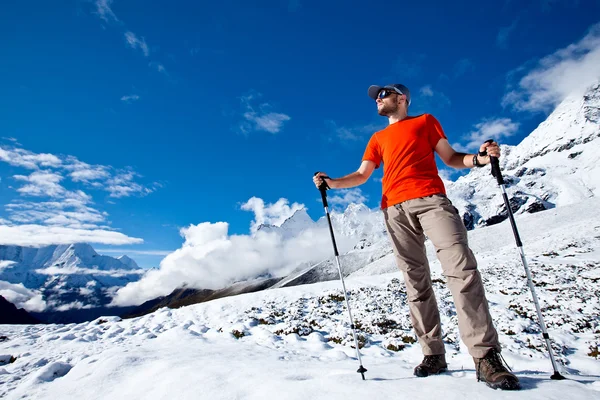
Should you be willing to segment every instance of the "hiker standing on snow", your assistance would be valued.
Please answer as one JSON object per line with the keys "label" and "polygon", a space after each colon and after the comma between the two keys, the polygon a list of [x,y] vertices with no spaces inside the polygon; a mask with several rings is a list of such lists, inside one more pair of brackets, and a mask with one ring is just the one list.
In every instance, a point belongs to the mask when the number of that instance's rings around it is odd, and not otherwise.
{"label": "hiker standing on snow", "polygon": [[445,188],[436,168],[434,152],[449,166],[455,168],[467,168],[480,167],[490,163],[490,156],[500,157],[500,150],[497,143],[483,143],[479,152],[486,155],[459,153],[451,147],[438,121],[431,115],[407,116],[411,93],[404,85],[394,84],[385,86],[370,86],[367,94],[376,101],[378,114],[389,118],[389,126],[373,135],[369,141],[358,171],[334,180],[321,171],[312,179],[318,188],[323,181],[332,189],[351,188],[365,183],[375,169],[384,164],[382,208],[389,237],[392,243],[397,262],[404,275],[412,324],[422,348],[424,359],[414,370],[415,376],[424,377],[446,371],[445,348],[442,340],[440,316],[432,285],[425,247],[425,235],[433,242],[456,306],[460,335],[475,363],[478,378],[494,388],[513,390],[520,388],[519,379],[506,369],[500,355],[501,347],[490,313],[476,259],[468,245],[467,231],[457,210],[446,196]]}

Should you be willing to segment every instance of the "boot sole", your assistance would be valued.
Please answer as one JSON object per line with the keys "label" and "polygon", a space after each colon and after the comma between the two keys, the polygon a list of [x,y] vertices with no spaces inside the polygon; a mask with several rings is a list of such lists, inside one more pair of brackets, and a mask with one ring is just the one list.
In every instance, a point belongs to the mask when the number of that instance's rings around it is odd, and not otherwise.
{"label": "boot sole", "polygon": [[419,373],[416,371],[414,371],[414,375],[418,377],[427,377],[433,375],[438,375],[442,373],[447,372],[447,368],[442,368],[437,371],[438,372],[432,373],[426,373],[428,374]]}
{"label": "boot sole", "polygon": [[502,381],[502,382],[495,383],[485,382],[487,386],[495,390],[498,389],[502,390],[513,391],[520,390],[521,386],[519,382]]}

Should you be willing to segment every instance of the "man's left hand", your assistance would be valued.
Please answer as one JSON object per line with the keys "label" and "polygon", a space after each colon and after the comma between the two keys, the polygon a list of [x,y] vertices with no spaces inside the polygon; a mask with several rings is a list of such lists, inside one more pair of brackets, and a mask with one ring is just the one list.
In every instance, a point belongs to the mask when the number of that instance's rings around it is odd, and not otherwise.
{"label": "man's left hand", "polygon": [[484,142],[480,147],[479,152],[487,152],[486,156],[478,155],[478,161],[484,164],[490,164],[490,156],[498,158],[501,156],[501,151],[499,146],[497,142]]}

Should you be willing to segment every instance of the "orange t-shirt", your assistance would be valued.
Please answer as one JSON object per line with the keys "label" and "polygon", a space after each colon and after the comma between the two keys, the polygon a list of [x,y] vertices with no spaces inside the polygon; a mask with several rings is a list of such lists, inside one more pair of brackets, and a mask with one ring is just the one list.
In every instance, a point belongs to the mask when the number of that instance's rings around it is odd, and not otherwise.
{"label": "orange t-shirt", "polygon": [[378,169],[382,161],[385,166],[382,185],[383,193],[381,204],[382,209],[389,207],[407,200],[423,197],[435,194],[445,194],[445,187],[438,173],[434,155],[434,149],[439,140],[446,137],[439,122],[431,114],[424,114],[419,116],[409,117],[390,125],[384,129],[373,134],[364,153],[363,160],[373,161]]}

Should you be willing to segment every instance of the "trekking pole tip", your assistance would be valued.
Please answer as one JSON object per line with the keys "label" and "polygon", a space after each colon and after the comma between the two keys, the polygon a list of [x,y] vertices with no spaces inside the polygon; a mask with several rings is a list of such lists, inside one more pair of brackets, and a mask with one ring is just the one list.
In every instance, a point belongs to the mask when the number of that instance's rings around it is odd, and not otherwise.
{"label": "trekking pole tip", "polygon": [[367,372],[367,369],[363,367],[363,365],[361,364],[358,370],[356,371],[361,374],[362,378],[362,380],[366,380],[365,379],[364,373]]}
{"label": "trekking pole tip", "polygon": [[552,380],[566,380],[567,378],[562,375],[557,371],[554,371],[554,373],[551,377]]}

